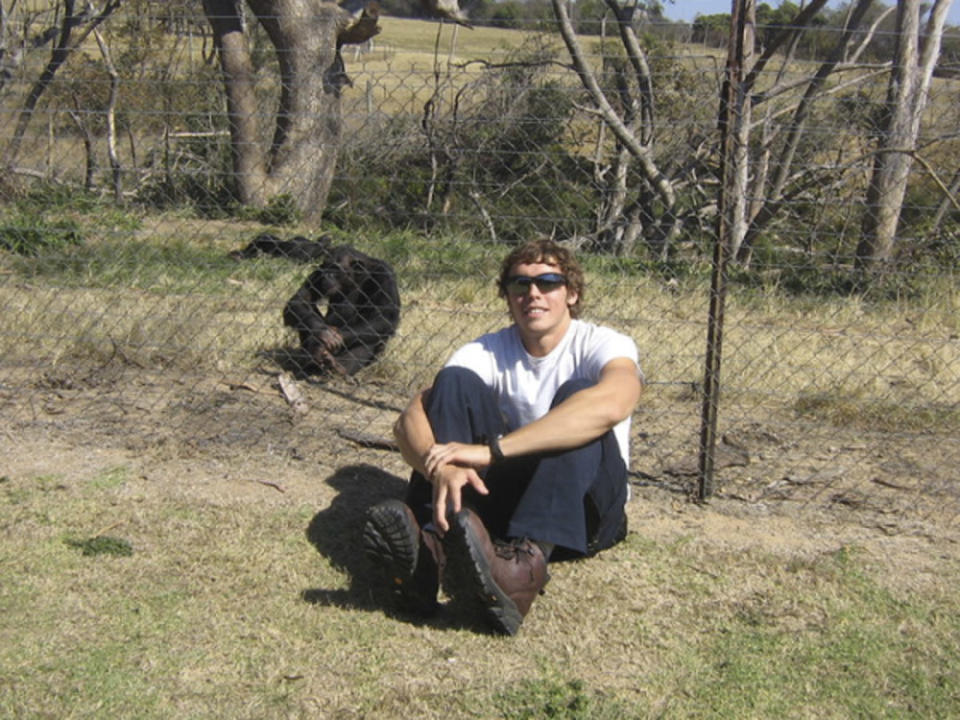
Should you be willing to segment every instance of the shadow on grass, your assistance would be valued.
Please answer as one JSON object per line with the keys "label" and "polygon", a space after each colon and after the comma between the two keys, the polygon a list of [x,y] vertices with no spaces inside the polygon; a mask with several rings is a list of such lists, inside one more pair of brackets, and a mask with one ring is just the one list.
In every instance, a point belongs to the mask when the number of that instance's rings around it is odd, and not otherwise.
{"label": "shadow on grass", "polygon": [[297,380],[309,380],[330,376],[329,372],[318,366],[308,352],[299,347],[285,346],[259,352],[259,357],[277,366],[282,370],[289,373]]}
{"label": "shadow on grass", "polygon": [[340,468],[325,481],[338,493],[329,506],[315,515],[307,527],[306,535],[311,544],[338,569],[347,573],[350,578],[350,589],[329,590],[313,589],[304,591],[303,596],[308,602],[355,607],[369,610],[377,607],[370,585],[370,567],[362,549],[362,532],[367,508],[387,498],[403,497],[407,483],[403,479],[370,465],[351,465]]}
{"label": "shadow on grass", "polygon": [[325,481],[338,492],[330,506],[314,515],[306,530],[306,536],[310,543],[337,568],[349,576],[349,587],[345,589],[310,588],[301,592],[303,601],[313,604],[353,609],[370,612],[382,612],[391,617],[418,625],[453,628],[467,627],[482,631],[477,619],[466,617],[464,608],[448,604],[441,607],[437,615],[427,618],[398,609],[382,577],[376,573],[363,553],[362,536],[366,510],[371,506],[388,498],[402,498],[406,495],[407,481],[373,466],[364,464],[341,467]]}

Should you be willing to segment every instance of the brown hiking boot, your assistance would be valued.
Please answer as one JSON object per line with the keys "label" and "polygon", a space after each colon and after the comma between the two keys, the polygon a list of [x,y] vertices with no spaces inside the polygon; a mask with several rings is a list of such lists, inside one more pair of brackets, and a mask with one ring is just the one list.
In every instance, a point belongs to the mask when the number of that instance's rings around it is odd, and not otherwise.
{"label": "brown hiking boot", "polygon": [[403,501],[391,499],[371,507],[367,512],[367,519],[363,533],[363,544],[365,553],[371,563],[381,571],[392,593],[402,609],[422,615],[432,615],[438,608],[437,596],[444,564],[444,552],[439,539],[434,533],[421,530],[411,509]]}
{"label": "brown hiking boot", "polygon": [[501,634],[514,635],[518,631],[536,596],[541,593],[549,578],[546,560],[542,551],[536,543],[526,539],[509,542],[492,541],[480,518],[471,509],[464,509],[452,517],[450,530],[443,536],[448,560],[443,580],[444,590],[454,599],[465,598],[478,605],[493,629]]}

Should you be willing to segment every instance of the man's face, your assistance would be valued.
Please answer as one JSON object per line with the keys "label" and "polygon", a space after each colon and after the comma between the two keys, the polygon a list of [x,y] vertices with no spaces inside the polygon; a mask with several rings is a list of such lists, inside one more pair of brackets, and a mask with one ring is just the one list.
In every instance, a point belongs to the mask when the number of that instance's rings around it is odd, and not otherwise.
{"label": "man's face", "polygon": [[[506,287],[507,300],[511,314],[523,337],[529,352],[535,349],[532,345],[547,342],[547,353],[562,337],[571,320],[570,307],[576,303],[577,295],[563,283],[550,283],[551,275],[562,277],[561,268],[552,262],[518,263],[511,268]],[[530,282],[519,284],[510,284],[509,278],[541,278],[540,282]]]}

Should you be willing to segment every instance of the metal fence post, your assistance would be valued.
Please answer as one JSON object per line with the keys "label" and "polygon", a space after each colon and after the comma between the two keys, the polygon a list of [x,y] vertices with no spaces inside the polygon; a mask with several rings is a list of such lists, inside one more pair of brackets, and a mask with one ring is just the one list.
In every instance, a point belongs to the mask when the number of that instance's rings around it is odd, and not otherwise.
{"label": "metal fence post", "polygon": [[730,34],[725,76],[721,94],[718,122],[721,138],[721,184],[718,201],[718,217],[712,266],[700,439],[698,475],[698,500],[705,500],[713,494],[717,414],[719,405],[721,353],[725,303],[727,288],[727,273],[731,244],[731,233],[735,223],[734,213],[741,204],[737,195],[745,190],[736,180],[739,158],[737,152],[745,100],[743,87],[745,44],[753,41],[747,30],[748,20],[755,16],[752,10],[753,0],[732,0]]}

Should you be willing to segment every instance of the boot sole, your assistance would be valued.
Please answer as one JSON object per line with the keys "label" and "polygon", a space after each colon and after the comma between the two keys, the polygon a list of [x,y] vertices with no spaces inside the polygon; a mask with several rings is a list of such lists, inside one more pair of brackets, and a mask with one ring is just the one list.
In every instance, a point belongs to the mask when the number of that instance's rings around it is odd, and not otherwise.
{"label": "boot sole", "polygon": [[398,500],[384,502],[369,508],[363,534],[363,548],[368,559],[385,577],[387,583],[403,609],[421,614],[432,614],[438,607],[435,587],[432,598],[428,588],[419,587],[415,577],[420,542],[418,529],[408,521],[406,507]]}
{"label": "boot sole", "polygon": [[523,621],[523,616],[513,601],[493,579],[490,566],[481,548],[482,543],[473,530],[465,513],[458,513],[453,519],[450,530],[445,537],[446,542],[447,562],[443,583],[445,592],[453,598],[466,600],[479,609],[492,628],[500,634],[513,636],[517,633]]}

